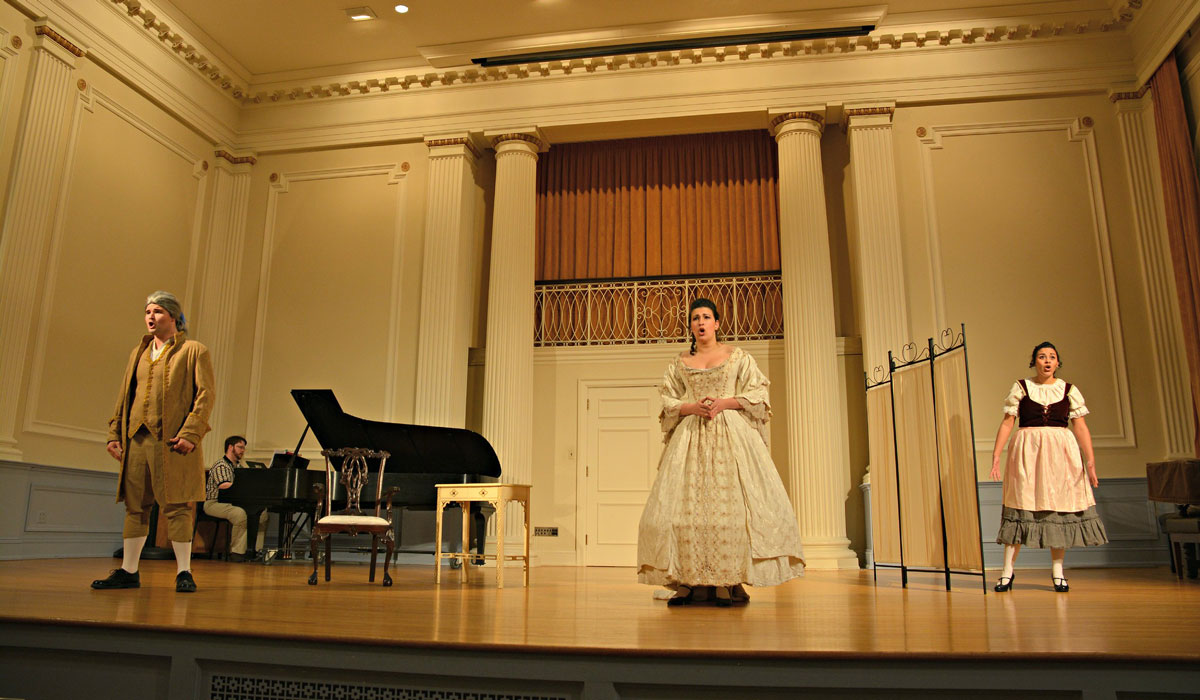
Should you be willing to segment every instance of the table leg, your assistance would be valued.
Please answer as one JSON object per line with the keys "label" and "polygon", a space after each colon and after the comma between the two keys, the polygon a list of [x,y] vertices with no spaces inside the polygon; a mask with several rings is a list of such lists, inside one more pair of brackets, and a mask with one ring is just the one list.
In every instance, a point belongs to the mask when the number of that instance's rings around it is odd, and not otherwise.
{"label": "table leg", "polygon": [[[464,501],[459,503],[462,515],[462,545],[461,549],[464,554],[469,553],[470,531],[470,502]],[[461,565],[460,570],[460,582],[465,584],[468,580],[469,558],[464,558],[460,560]]]}
{"label": "table leg", "polygon": [[442,546],[443,516],[445,504],[439,500],[437,504],[435,546],[435,583],[440,584],[442,564]]}
{"label": "table leg", "polygon": [[524,538],[524,586],[529,587],[530,549],[530,518],[529,501],[522,501],[523,512]]}
{"label": "table leg", "polygon": [[505,518],[505,513],[507,505],[505,501],[501,500],[498,502],[493,502],[493,506],[496,508],[497,516],[497,552],[496,556],[497,574],[497,587],[503,589],[504,561],[504,548]]}

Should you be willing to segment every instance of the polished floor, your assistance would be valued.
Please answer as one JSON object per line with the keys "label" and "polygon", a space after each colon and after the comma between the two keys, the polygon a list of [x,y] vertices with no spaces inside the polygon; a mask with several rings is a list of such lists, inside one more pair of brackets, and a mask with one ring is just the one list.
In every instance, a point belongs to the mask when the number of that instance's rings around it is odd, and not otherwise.
{"label": "polished floor", "polygon": [[984,595],[977,578],[956,577],[954,591],[945,591],[940,576],[911,573],[908,589],[901,587],[898,572],[881,571],[876,584],[870,571],[810,571],[805,577],[772,589],[751,589],[751,602],[728,609],[707,605],[668,607],[627,568],[535,567],[529,588],[519,587],[519,568],[507,569],[507,587],[497,590],[493,569],[472,569],[468,584],[460,584],[456,572],[434,585],[432,566],[402,566],[394,571],[394,587],[368,583],[365,565],[335,563],[332,582],[306,585],[312,567],[290,562],[270,565],[196,561],[193,568],[200,591],[190,595],[174,593],[174,561],[144,561],[141,589],[96,592],[87,585],[119,563],[111,558],[0,561],[0,621],[300,640],[354,640],[373,645],[431,648],[688,657],[713,655],[764,658],[1005,658],[1178,661],[1200,661],[1200,582],[1175,578],[1166,568],[1069,570],[1071,593],[1053,593],[1048,571],[1019,570],[1011,593]]}

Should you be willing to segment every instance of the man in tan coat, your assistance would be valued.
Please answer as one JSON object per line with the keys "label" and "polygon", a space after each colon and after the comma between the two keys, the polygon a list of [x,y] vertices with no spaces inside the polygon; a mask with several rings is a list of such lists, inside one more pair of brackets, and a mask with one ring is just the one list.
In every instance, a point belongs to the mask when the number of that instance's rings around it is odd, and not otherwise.
{"label": "man in tan coat", "polygon": [[177,562],[176,591],[193,593],[197,588],[189,568],[194,515],[190,504],[205,499],[204,464],[199,445],[210,428],[208,421],[214,404],[213,371],[207,347],[186,337],[186,320],[177,299],[171,293],[156,291],[148,297],[144,317],[149,332],[132,352],[124,376],[114,415],[109,424],[108,452],[122,463],[117,501],[126,503],[123,531],[124,547],[122,567],[91,584],[94,589],[135,588],[141,586],[138,571],[141,552],[147,539],[151,508],[156,501],[165,519]]}

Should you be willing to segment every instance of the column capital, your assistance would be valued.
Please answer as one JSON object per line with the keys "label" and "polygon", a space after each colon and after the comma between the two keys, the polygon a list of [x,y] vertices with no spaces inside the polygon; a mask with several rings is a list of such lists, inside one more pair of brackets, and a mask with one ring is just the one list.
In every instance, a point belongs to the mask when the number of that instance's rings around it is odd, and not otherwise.
{"label": "column capital", "polygon": [[521,128],[491,130],[483,132],[483,136],[487,141],[490,148],[497,149],[503,142],[518,141],[529,143],[540,153],[548,151],[550,147],[549,141],[538,127],[523,127]]}
{"label": "column capital", "polygon": [[256,165],[257,159],[257,153],[250,151],[241,151],[219,144],[214,150],[215,162],[216,166],[223,169],[232,170],[236,167],[238,171],[248,170],[250,166]]}
{"label": "column capital", "polygon": [[429,149],[431,155],[471,155],[475,161],[480,157],[486,143],[478,132],[462,131],[432,134],[424,136],[424,141]]}
{"label": "column capital", "polygon": [[74,68],[75,60],[82,57],[86,54],[86,50],[74,36],[69,35],[67,31],[59,27],[51,26],[47,18],[39,18],[34,24],[34,47],[44,49]]}
{"label": "column capital", "polygon": [[1119,85],[1110,89],[1108,93],[1109,99],[1115,105],[1117,112],[1132,112],[1141,111],[1145,105],[1143,98],[1149,91],[1151,85],[1147,82],[1139,87],[1133,84]]}
{"label": "column capital", "polygon": [[869,102],[847,103],[842,114],[842,123],[844,128],[848,129],[860,127],[887,126],[891,124],[896,107],[896,103],[890,100]]}
{"label": "column capital", "polygon": [[818,132],[822,131],[826,115],[826,107],[823,103],[784,109],[768,109],[769,129],[777,138],[784,126],[791,122],[806,122],[815,126]]}

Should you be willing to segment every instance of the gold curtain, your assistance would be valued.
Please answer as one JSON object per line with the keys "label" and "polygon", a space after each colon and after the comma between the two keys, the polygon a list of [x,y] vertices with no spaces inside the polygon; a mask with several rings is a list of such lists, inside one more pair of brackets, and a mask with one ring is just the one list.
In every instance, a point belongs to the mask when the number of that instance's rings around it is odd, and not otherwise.
{"label": "gold curtain", "polygon": [[1154,103],[1154,113],[1169,242],[1181,315],[1183,338],[1190,369],[1190,384],[1193,401],[1196,455],[1200,456],[1200,382],[1200,190],[1193,156],[1192,143],[1184,106],[1177,65],[1172,53],[1156,72],[1151,81]]}
{"label": "gold curtain", "polygon": [[777,190],[777,152],[771,136],[764,130],[619,140],[556,145],[539,160],[537,192],[537,280],[542,281],[631,278],[772,271],[780,269]]}

